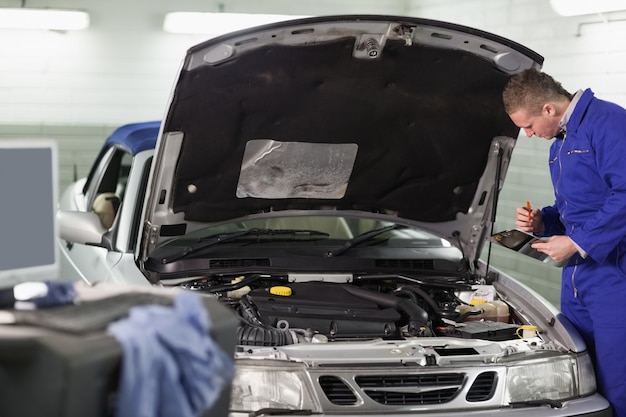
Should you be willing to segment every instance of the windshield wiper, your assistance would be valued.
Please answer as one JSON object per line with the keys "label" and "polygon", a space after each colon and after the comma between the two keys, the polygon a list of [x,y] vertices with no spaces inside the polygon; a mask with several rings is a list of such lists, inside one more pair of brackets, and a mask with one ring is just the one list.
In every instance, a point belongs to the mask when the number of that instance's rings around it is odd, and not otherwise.
{"label": "windshield wiper", "polygon": [[362,243],[372,239],[386,232],[393,230],[402,228],[406,228],[407,226],[396,224],[372,230],[361,234],[349,240],[342,246],[335,251],[331,251],[326,254],[327,257],[334,257],[339,256],[354,247]]}
{"label": "windshield wiper", "polygon": [[201,238],[193,244],[187,246],[179,252],[168,256],[161,260],[161,264],[167,264],[183,258],[189,255],[205,249],[212,246],[246,236],[267,236],[271,237],[276,236],[290,236],[296,239],[303,238],[307,240],[329,237],[328,233],[312,230],[286,229],[275,229],[254,228],[246,230],[235,232],[217,234]]}

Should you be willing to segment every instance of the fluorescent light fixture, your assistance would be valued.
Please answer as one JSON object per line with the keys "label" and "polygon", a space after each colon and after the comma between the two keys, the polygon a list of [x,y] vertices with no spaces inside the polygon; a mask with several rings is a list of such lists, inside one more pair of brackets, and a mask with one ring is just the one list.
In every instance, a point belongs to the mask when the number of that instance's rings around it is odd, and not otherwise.
{"label": "fluorescent light fixture", "polygon": [[306,17],[304,16],[283,15],[275,14],[255,14],[233,13],[211,13],[189,12],[174,12],[166,14],[164,21],[163,28],[167,32],[174,33],[219,35],[235,31],[260,25]]}
{"label": "fluorescent light fixture", "polygon": [[590,14],[594,14],[622,10],[626,10],[626,2],[623,0],[550,0],[550,4],[555,12],[562,16],[574,16]]}
{"label": "fluorescent light fixture", "polygon": [[81,30],[86,29],[89,25],[89,16],[87,12],[66,10],[46,9],[18,8],[0,8],[0,29],[33,29],[56,30]]}

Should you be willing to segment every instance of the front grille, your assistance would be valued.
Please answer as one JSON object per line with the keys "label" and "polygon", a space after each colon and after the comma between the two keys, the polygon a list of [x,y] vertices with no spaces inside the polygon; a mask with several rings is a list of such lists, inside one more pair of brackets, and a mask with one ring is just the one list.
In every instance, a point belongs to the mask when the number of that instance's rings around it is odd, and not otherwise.
{"label": "front grille", "polygon": [[497,376],[496,372],[485,372],[478,375],[467,394],[466,399],[469,402],[475,402],[486,401],[492,398],[494,394],[496,386]]}
{"label": "front grille", "polygon": [[342,379],[332,376],[321,376],[319,379],[319,383],[326,397],[333,403],[337,405],[353,405],[357,403],[357,398],[348,385]]}
{"label": "front grille", "polygon": [[422,366],[415,368],[411,366],[405,367],[370,366],[366,367],[323,366],[309,370],[316,386],[316,390],[325,412],[329,414],[339,414],[348,412],[352,415],[385,414],[419,414],[419,410],[430,410],[434,412],[446,412],[462,414],[470,411],[501,408],[504,392],[498,388],[505,370],[498,366],[493,367],[475,366],[473,362],[466,367],[443,368]]}
{"label": "front grille", "polygon": [[411,375],[382,375],[356,376],[355,381],[367,396],[378,403],[386,405],[424,405],[441,404],[451,401],[461,388],[465,377],[460,373],[447,373],[443,374]]}
{"label": "front grille", "polygon": [[457,388],[451,388],[442,390],[432,391],[421,393],[405,393],[385,392],[365,390],[364,392],[373,400],[381,404],[394,406],[405,405],[413,406],[416,405],[425,405],[442,404],[448,402],[453,399],[458,390]]}

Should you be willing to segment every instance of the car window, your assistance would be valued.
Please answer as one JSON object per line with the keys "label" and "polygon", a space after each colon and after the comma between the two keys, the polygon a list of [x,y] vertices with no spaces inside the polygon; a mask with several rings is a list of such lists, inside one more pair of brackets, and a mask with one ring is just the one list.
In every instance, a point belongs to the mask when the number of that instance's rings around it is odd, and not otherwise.
{"label": "car window", "polygon": [[[326,233],[329,239],[346,241],[368,233],[377,231],[395,224],[391,222],[356,217],[338,216],[279,216],[270,218],[245,220],[237,222],[228,222],[212,226],[190,233],[183,237],[179,238],[175,245],[180,245],[184,242],[190,242],[210,236],[222,233],[234,233],[254,229],[289,230],[308,230]],[[428,247],[432,248],[451,247],[450,242],[422,230],[408,227],[398,227],[397,229],[377,236],[378,243],[390,247]]]}
{"label": "car window", "polygon": [[101,159],[96,169],[93,170],[89,179],[90,183],[85,188],[85,196],[89,208],[99,216],[103,225],[107,229],[111,227],[121,204],[124,198],[128,177],[132,163],[132,155],[121,149],[115,148],[111,148]]}

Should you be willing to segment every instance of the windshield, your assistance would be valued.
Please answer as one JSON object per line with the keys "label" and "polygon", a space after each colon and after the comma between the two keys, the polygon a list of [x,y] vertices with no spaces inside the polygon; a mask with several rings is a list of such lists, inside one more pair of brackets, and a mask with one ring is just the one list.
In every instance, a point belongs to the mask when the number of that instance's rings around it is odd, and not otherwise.
{"label": "windshield", "polygon": [[146,268],[159,275],[161,279],[175,278],[189,275],[219,273],[270,273],[279,271],[300,272],[330,271],[370,273],[387,273],[391,269],[397,273],[406,270],[412,273],[447,274],[459,274],[466,270],[463,255],[459,249],[448,241],[425,231],[404,224],[359,217],[341,216],[283,216],[279,217],[248,219],[217,224],[174,239],[154,250],[146,263]]}
{"label": "windshield", "polygon": [[[285,244],[305,246],[326,246],[334,248],[334,253],[338,255],[340,247],[342,253],[349,249],[372,246],[392,248],[453,248],[450,242],[427,232],[392,222],[345,216],[287,216],[262,219],[246,220],[215,225],[193,232],[169,242],[161,247],[171,254],[174,248],[184,248],[185,252],[184,256],[193,252],[211,247],[232,245],[249,247],[257,243],[266,246]],[[180,258],[180,254],[175,257]]]}

